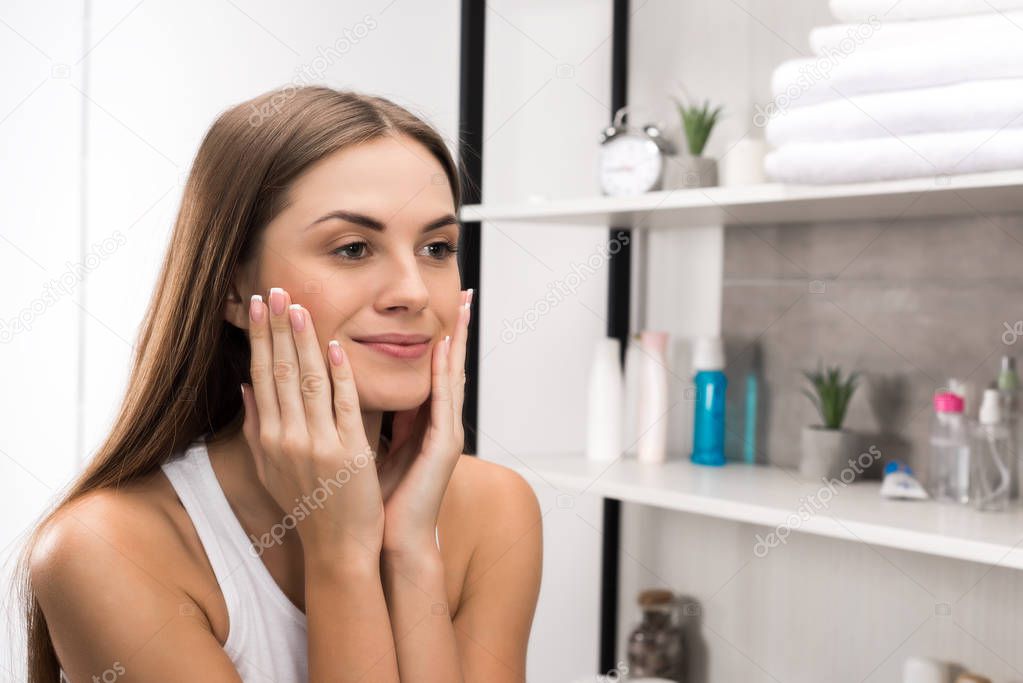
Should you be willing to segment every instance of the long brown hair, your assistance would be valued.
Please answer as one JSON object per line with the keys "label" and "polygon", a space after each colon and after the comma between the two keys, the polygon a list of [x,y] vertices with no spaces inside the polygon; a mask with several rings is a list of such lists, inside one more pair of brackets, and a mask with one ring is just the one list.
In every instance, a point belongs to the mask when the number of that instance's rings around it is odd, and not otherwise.
{"label": "long brown hair", "polygon": [[461,203],[460,175],[443,138],[425,121],[388,99],[318,86],[287,87],[262,94],[223,112],[211,126],[200,146],[187,181],[170,243],[140,333],[125,396],[110,433],[81,475],[68,488],[31,534],[20,559],[18,577],[27,630],[27,666],[29,683],[50,683],[59,679],[59,665],[43,613],[33,591],[29,569],[31,552],[47,523],[64,507],[92,490],[116,487],[154,472],[167,458],[206,433],[231,435],[241,428],[242,404],[238,384],[250,381],[248,335],[223,319],[224,305],[236,267],[254,255],[262,229],[282,210],[290,184],[310,165],[338,150],[389,135],[403,134],[419,142],[441,163],[454,197],[456,213]]}

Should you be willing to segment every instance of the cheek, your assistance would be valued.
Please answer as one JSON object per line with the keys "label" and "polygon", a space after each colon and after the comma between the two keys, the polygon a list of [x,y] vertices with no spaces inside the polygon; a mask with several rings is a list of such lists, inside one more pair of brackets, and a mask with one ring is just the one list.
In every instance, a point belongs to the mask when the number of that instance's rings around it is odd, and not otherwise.
{"label": "cheek", "polygon": [[[323,293],[303,293],[301,299],[295,300],[306,308],[311,316],[316,333],[322,348],[326,349],[327,344],[331,339],[340,338],[341,330],[348,319],[354,314],[354,310],[350,311],[338,307]],[[347,302],[349,306],[351,302]]]}

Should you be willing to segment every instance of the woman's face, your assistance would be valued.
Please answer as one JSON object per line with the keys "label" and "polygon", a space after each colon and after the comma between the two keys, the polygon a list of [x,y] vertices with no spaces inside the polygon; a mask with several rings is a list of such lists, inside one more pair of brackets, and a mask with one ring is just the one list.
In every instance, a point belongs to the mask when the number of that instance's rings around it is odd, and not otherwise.
{"label": "woman's face", "polygon": [[[460,280],[454,248],[458,246],[459,226],[454,215],[454,200],[442,166],[425,147],[408,137],[387,137],[344,149],[312,165],[291,185],[288,206],[267,227],[257,257],[243,277],[251,284],[251,292],[266,295],[271,287],[280,287],[310,312],[324,357],[330,340],[337,339],[351,361],[362,410],[405,410],[423,403],[430,395],[432,347],[454,331],[460,302]],[[404,358],[394,355],[395,347],[371,344],[366,338],[386,334],[421,336],[427,344],[405,348]]]}

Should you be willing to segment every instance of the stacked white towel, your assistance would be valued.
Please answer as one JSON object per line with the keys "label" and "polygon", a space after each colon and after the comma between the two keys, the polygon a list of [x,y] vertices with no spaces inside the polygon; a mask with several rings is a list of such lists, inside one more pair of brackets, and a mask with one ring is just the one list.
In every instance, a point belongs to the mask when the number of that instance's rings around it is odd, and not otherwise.
{"label": "stacked white towel", "polygon": [[766,139],[774,148],[764,163],[768,177],[781,182],[819,183],[855,182],[1015,169],[1023,169],[1023,0],[898,0],[830,0],[831,13],[843,23],[814,29],[809,38],[816,57],[785,62],[776,69],[772,78],[773,102],[758,114],[757,125],[766,125]]}

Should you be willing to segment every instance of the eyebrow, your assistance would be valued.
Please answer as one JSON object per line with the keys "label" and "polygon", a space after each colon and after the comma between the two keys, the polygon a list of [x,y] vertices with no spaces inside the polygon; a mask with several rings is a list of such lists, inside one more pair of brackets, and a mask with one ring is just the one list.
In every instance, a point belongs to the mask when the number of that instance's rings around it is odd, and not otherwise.
{"label": "eyebrow", "polygon": [[[323,222],[333,219],[338,219],[377,231],[384,232],[386,225],[380,221],[367,215],[345,210],[334,210],[322,216],[303,230],[307,230]],[[458,219],[452,214],[446,214],[424,225],[421,232],[426,233],[450,225],[459,225]]]}

